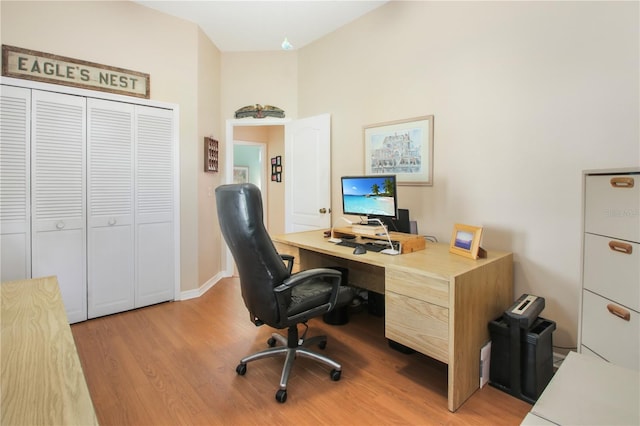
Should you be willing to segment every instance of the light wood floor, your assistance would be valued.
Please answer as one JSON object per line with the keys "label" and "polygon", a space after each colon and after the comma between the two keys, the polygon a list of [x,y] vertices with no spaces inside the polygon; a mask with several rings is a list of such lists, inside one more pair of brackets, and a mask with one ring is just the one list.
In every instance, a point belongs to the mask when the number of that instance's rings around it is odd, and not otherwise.
{"label": "light wood floor", "polygon": [[249,363],[246,376],[238,376],[234,369],[241,357],[266,347],[266,342],[273,330],[266,326],[256,327],[250,322],[241,298],[237,279],[224,279],[198,299],[163,304],[75,324],[72,330],[99,422],[103,425],[361,425],[518,425],[530,409],[530,405],[490,386],[477,391],[455,414],[447,410],[446,390],[447,366],[420,354],[407,355],[389,348],[385,338],[383,318],[369,315],[366,311],[351,313],[349,324],[331,327],[320,319],[310,321],[310,335],[327,334],[329,338],[325,353],[343,365],[342,379],[336,382],[330,380],[328,368],[305,358],[298,358],[289,381],[287,403],[281,404],[275,400],[283,358],[272,358]]}

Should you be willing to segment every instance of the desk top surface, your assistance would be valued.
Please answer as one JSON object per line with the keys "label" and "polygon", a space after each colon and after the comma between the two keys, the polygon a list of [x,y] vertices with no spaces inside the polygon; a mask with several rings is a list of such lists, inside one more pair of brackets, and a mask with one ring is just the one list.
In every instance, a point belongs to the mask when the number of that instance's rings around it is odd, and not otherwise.
{"label": "desk top surface", "polygon": [[640,372],[624,368],[590,356],[574,352],[570,352],[530,412],[538,417],[559,425],[636,425],[640,424]]}
{"label": "desk top surface", "polygon": [[323,235],[323,231],[315,230],[271,236],[274,241],[328,255],[386,268],[391,267],[398,270],[404,270],[415,273],[423,273],[427,275],[434,275],[440,278],[447,279],[466,272],[505,257],[512,257],[512,253],[507,252],[488,250],[487,258],[474,260],[450,253],[448,244],[427,242],[425,250],[393,256],[375,252],[358,255],[353,254],[353,247],[339,246],[330,242]]}
{"label": "desk top surface", "polygon": [[0,301],[1,305],[0,320],[2,356],[0,362],[1,403],[0,408],[0,423],[10,425],[26,424],[31,425],[89,425],[98,423],[69,325],[56,278],[49,277],[37,279],[5,282],[0,285]]}

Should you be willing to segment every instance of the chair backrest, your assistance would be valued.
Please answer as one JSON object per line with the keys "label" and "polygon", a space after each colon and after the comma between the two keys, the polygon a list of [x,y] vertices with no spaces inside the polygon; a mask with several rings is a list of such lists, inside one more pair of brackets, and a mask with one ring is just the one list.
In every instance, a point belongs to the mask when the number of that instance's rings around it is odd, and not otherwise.
{"label": "chair backrest", "polygon": [[240,278],[242,297],[249,312],[265,323],[272,326],[278,323],[280,317],[273,288],[279,285],[290,275],[264,226],[262,201],[260,191],[255,185],[249,183],[224,185],[215,189],[218,218],[222,234],[231,252],[236,264]]}

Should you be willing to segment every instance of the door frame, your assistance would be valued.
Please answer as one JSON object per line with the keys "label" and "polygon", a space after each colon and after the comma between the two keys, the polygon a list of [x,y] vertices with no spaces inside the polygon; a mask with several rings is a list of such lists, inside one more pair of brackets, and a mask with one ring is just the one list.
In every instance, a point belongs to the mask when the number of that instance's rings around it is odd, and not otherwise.
{"label": "door frame", "polygon": [[[225,152],[225,168],[223,180],[225,184],[233,183],[233,172],[234,156],[233,152],[234,136],[234,129],[237,125],[238,127],[261,126],[283,126],[293,120],[289,118],[276,118],[269,117],[261,119],[248,118],[240,119],[227,119],[225,125],[225,143],[226,147]],[[223,254],[222,265],[225,267],[223,273],[227,276],[232,276],[234,269],[234,262],[231,254],[223,238],[221,241],[221,253]]]}

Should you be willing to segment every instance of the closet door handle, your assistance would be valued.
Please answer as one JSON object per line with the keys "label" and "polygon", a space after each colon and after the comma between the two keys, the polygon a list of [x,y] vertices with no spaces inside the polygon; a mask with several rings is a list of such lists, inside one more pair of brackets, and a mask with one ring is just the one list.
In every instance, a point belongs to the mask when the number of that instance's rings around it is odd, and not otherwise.
{"label": "closet door handle", "polygon": [[631,244],[625,243],[618,241],[610,241],[608,244],[611,250],[622,253],[627,254],[632,254],[633,248]]}
{"label": "closet door handle", "polygon": [[610,183],[612,187],[617,188],[633,188],[634,186],[634,178],[628,177],[613,177],[615,178],[611,178]]}
{"label": "closet door handle", "polygon": [[108,225],[111,226],[115,225],[117,221],[115,220],[117,219],[111,218],[110,220],[109,218]]}
{"label": "closet door handle", "polygon": [[613,304],[608,304],[607,307],[608,311],[612,314],[626,321],[630,321],[630,312],[627,310],[623,308]]}
{"label": "closet door handle", "polygon": [[58,230],[62,230],[65,226],[65,223],[63,221],[59,221],[56,225],[56,227]]}

